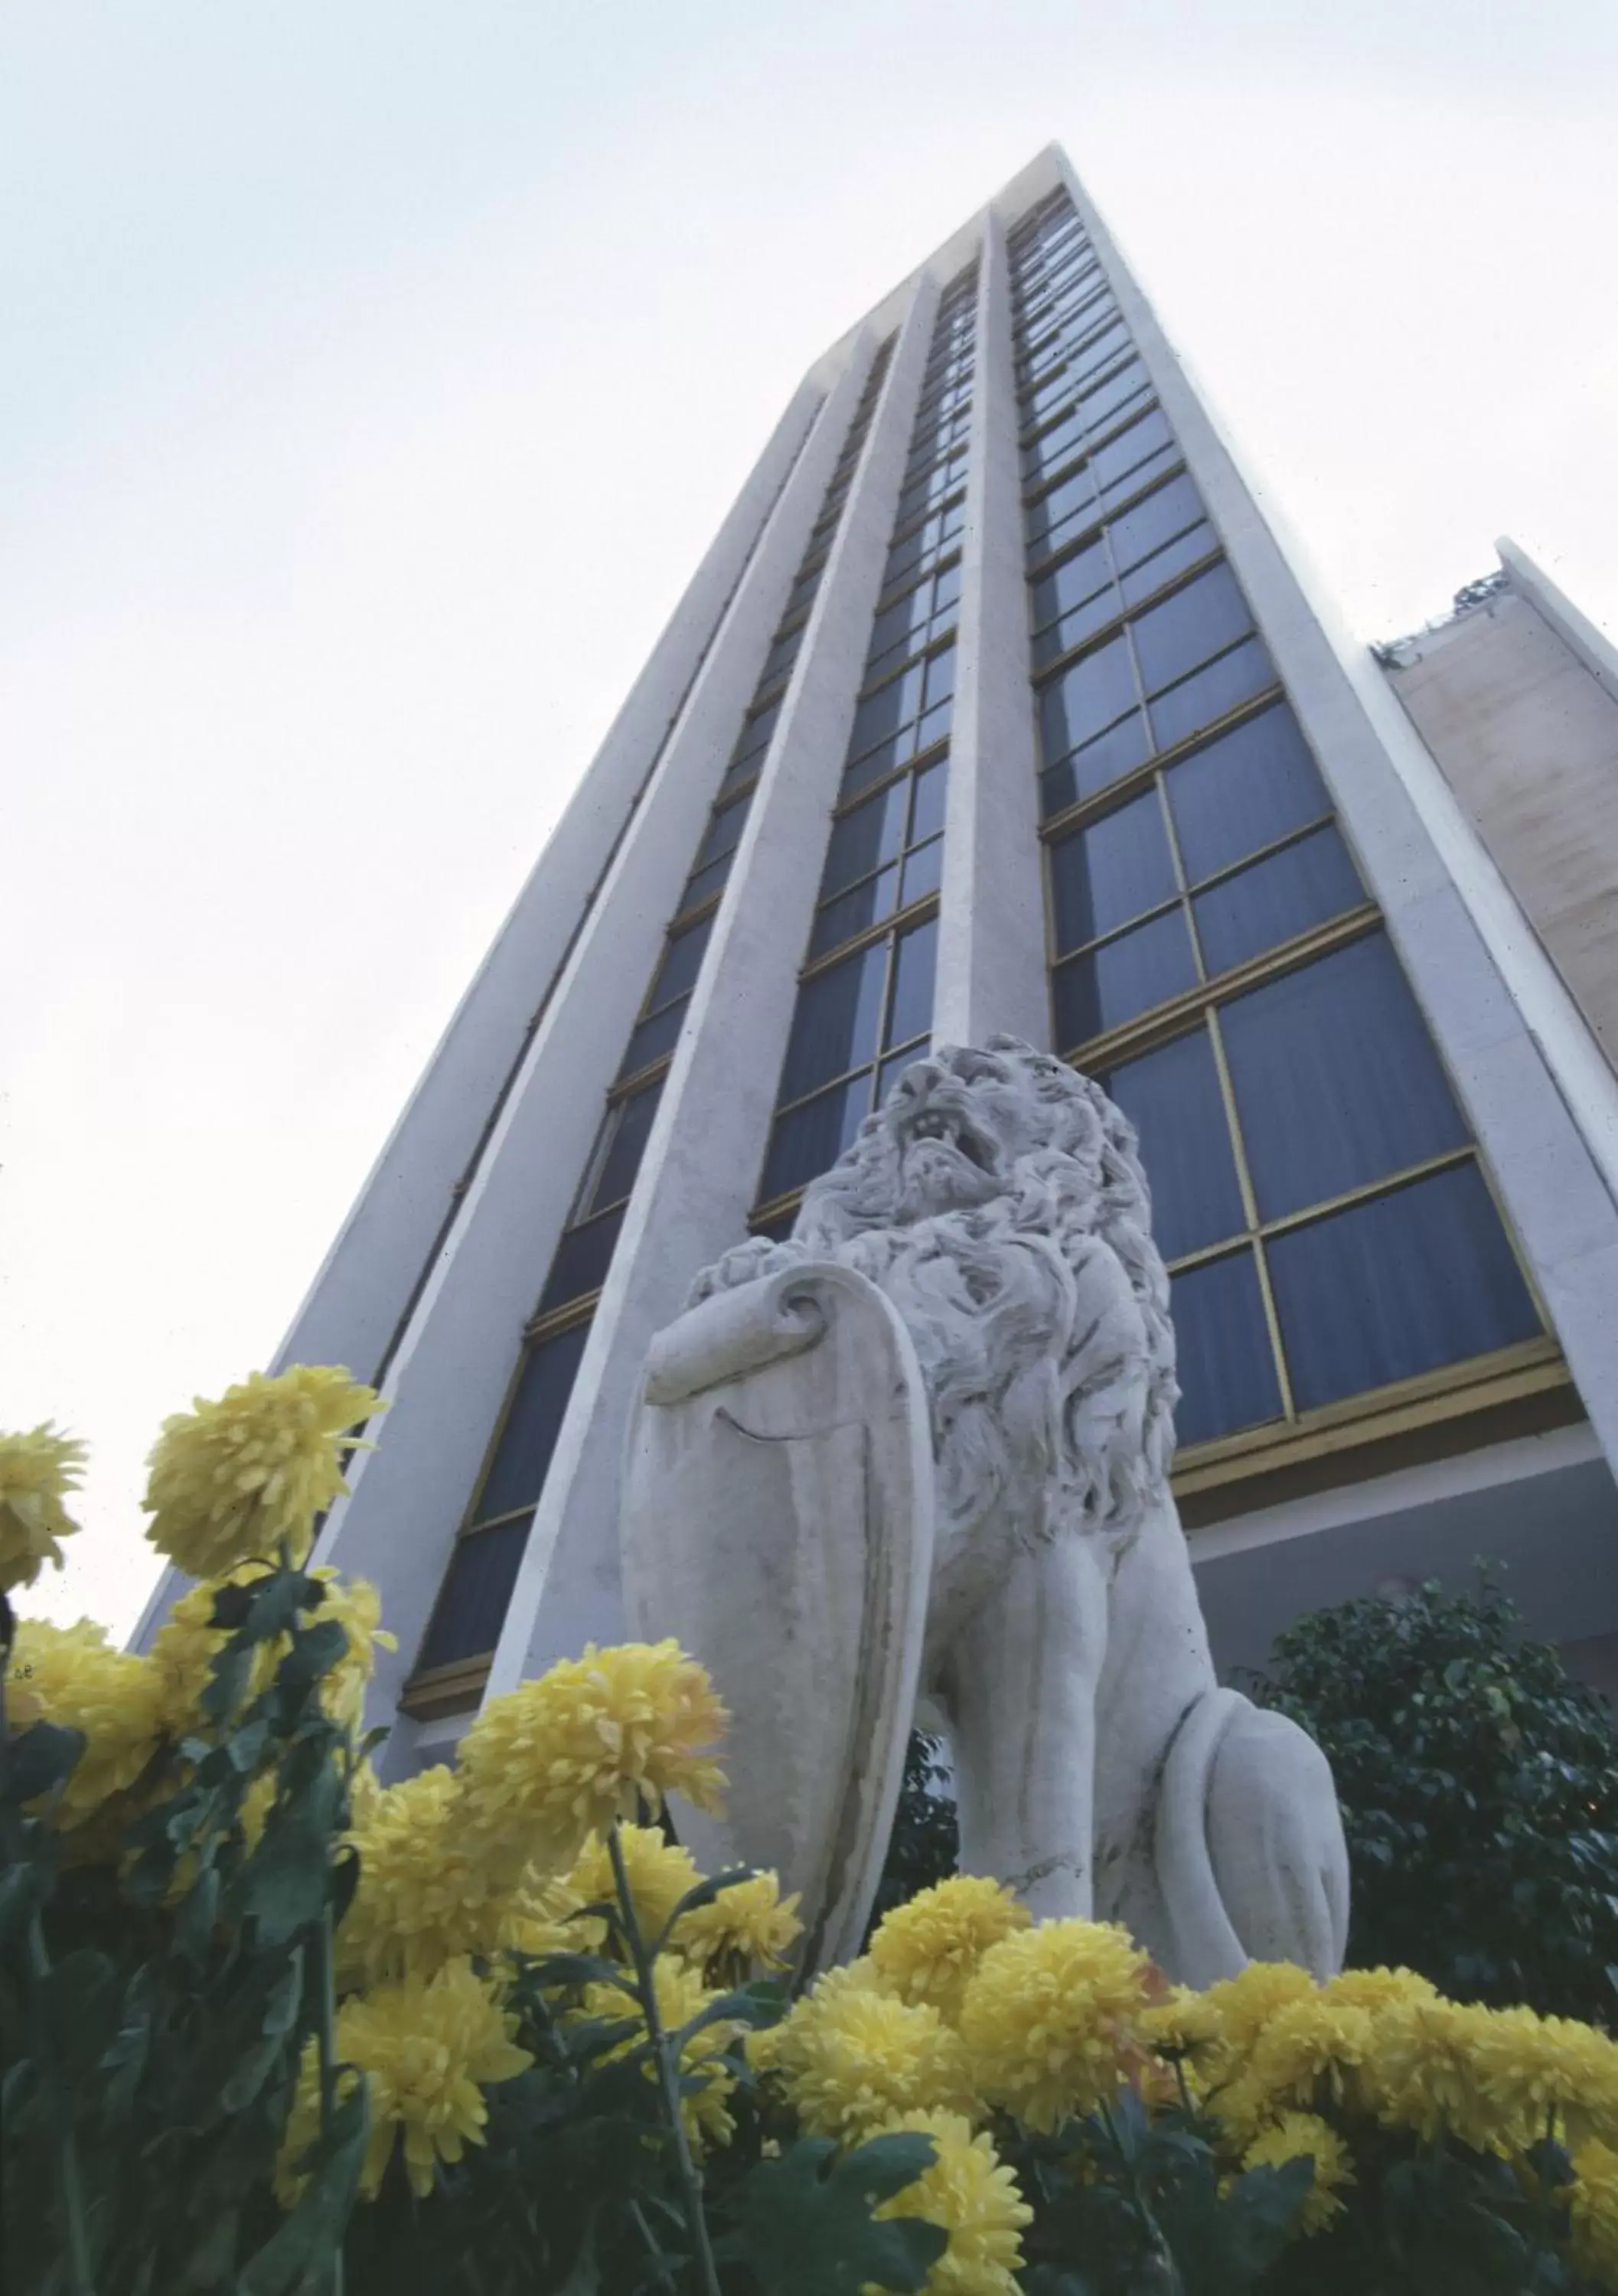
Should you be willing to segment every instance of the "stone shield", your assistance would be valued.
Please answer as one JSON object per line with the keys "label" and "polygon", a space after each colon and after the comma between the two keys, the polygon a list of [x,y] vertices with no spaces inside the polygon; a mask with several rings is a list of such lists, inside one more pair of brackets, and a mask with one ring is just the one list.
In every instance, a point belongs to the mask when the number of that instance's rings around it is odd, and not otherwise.
{"label": "stone shield", "polygon": [[742,1864],[776,1869],[784,1890],[800,1891],[806,1972],[858,1952],[886,1852],[916,1697],[932,1550],[932,1459],[924,1388],[910,1336],[886,1296],[855,1270],[812,1261],[712,1296],[660,1333],[649,1351],[642,1399],[630,1426],[621,1533],[624,1594],[632,1630],[650,1640],[672,1636],[708,1667],[734,1718],[722,1759],[730,1784],[727,1815],[719,1820],[679,1803],[673,1813],[679,1835],[706,1872]]}

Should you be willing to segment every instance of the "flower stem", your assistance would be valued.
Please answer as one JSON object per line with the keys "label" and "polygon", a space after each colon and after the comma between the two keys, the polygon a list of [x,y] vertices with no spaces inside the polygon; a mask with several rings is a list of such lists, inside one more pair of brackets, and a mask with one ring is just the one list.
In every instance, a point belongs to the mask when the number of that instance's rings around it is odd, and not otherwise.
{"label": "flower stem", "polygon": [[[334,1957],[331,1906],[328,1897],[315,1937],[318,2060],[320,2078],[320,2120],[323,2143],[328,2139],[336,2104],[336,2080],[334,2036]],[[329,2287],[331,2296],[343,2296],[344,2262],[341,2238],[333,2251]]]}
{"label": "flower stem", "polygon": [[637,1988],[666,2113],[670,2126],[689,2228],[701,2270],[705,2296],[719,2296],[717,2273],[707,2228],[702,2182],[691,2152],[682,2116],[674,2057],[658,2008],[653,1964],[639,1927],[620,1845],[617,1823],[607,1831],[607,1844],[620,1909],[637,1976]]}

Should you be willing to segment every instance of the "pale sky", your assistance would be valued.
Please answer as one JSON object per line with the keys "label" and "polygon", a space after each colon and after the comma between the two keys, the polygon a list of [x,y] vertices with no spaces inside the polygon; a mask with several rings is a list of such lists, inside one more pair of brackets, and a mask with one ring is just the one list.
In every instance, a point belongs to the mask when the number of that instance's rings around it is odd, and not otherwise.
{"label": "pale sky", "polygon": [[0,1427],[54,1416],[94,1447],[73,1563],[30,1606],[127,1631],[154,1576],[138,1509],[143,1457],[162,1416],[267,1361],[446,1019],[759,448],[807,365],[1052,137],[1064,142],[1170,328],[1359,633],[1391,636],[1441,611],[1510,532],[1596,619],[1618,627],[1618,12],[1606,0],[1377,0],[1301,10],[1294,0],[624,0],[593,9],[544,0],[49,0],[0,18],[0,650],[4,694],[0,955]]}

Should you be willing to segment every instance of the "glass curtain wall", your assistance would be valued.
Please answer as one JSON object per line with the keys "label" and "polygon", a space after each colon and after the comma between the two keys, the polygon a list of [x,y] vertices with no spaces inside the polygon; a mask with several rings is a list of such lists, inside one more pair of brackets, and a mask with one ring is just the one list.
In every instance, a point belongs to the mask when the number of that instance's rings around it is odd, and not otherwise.
{"label": "glass curtain wall", "polygon": [[1010,238],[1055,1039],[1066,1059],[1100,1080],[1137,1126],[1153,1190],[1155,1234],[1170,1271],[1181,1382],[1180,1443],[1190,1449],[1342,1408],[1372,1392],[1541,1339],[1544,1328],[1427,1031],[1333,815],[1330,799],[1078,217],[1063,192],[1023,219]]}
{"label": "glass curtain wall", "polygon": [[833,813],[821,885],[779,1084],[776,1113],[752,1224],[755,1233],[785,1234],[805,1185],[837,1160],[904,1065],[925,1051],[931,1032],[949,738],[952,715],[977,287],[975,264],[951,282],[940,297],[839,791]]}
{"label": "glass curtain wall", "polygon": [[474,1669],[493,1652],[587,1335],[723,890],[891,357],[895,338],[891,335],[877,352],[735,742],[612,1088],[575,1202],[523,1339],[520,1362],[420,1652],[414,1681]]}

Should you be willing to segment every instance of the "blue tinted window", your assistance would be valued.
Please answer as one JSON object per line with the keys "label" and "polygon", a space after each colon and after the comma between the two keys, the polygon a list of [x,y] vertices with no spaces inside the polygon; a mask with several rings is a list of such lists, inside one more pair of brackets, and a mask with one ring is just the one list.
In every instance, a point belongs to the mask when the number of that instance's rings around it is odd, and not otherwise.
{"label": "blue tinted window", "polygon": [[496,1648],[522,1555],[531,1518],[525,1518],[458,1539],[417,1664],[423,1670],[490,1653]]}
{"label": "blue tinted window", "polygon": [[1243,722],[1168,770],[1166,785],[1182,857],[1189,879],[1194,883],[1328,812],[1329,798],[1290,709],[1279,703]]}
{"label": "blue tinted window", "polygon": [[824,1094],[776,1120],[760,1187],[761,1199],[767,1201],[804,1184],[827,1169],[855,1137],[868,1107],[871,1082],[868,1072]]}
{"label": "blue tinted window", "polygon": [[1228,565],[1221,561],[1130,623],[1146,693],[1156,692],[1236,640],[1252,627],[1252,615]]}
{"label": "blue tinted window", "polygon": [[1225,971],[1359,905],[1365,898],[1357,873],[1337,831],[1328,825],[1225,880],[1195,898],[1194,906],[1204,961],[1211,973]]}
{"label": "blue tinted window", "polygon": [[1273,682],[1273,671],[1261,641],[1253,636],[1153,700],[1149,708],[1158,748],[1166,749],[1209,725]]}
{"label": "blue tinted window", "polygon": [[899,936],[895,950],[894,976],[889,1021],[883,1043],[889,1046],[903,1044],[931,1029],[938,926],[934,919]]}
{"label": "blue tinted window", "polygon": [[1176,908],[1058,966],[1053,976],[1058,1046],[1073,1047],[1194,986],[1197,976],[1183,910]]}
{"label": "blue tinted window", "polygon": [[589,1331],[586,1323],[533,1343],[529,1349],[477,1506],[477,1519],[485,1521],[534,1504],[539,1496]]}
{"label": "blue tinted window", "polygon": [[1171,1278],[1170,1288],[1181,1399],[1176,1414],[1177,1434],[1182,1447],[1211,1439],[1281,1415],[1282,1406],[1256,1269],[1247,1250],[1187,1270]]}
{"label": "blue tinted window", "polygon": [[863,804],[837,817],[833,824],[821,888],[823,897],[851,883],[898,853],[902,841],[908,784],[900,780]]}
{"label": "blue tinted window", "polygon": [[1200,1029],[1117,1069],[1101,1081],[1136,1128],[1152,1193],[1153,1232],[1160,1251],[1170,1259],[1242,1233],[1246,1224],[1211,1045],[1206,1029]]}
{"label": "blue tinted window", "polygon": [[816,1086],[870,1060],[876,1049],[886,960],[886,948],[879,943],[801,984],[784,1068],[779,1099],[786,1103],[813,1090]]}
{"label": "blue tinted window", "polygon": [[1050,874],[1057,952],[1081,946],[1172,897],[1177,889],[1161,803],[1154,788],[1127,805],[1068,836],[1050,848]]}
{"label": "blue tinted window", "polygon": [[1125,636],[1122,633],[1083,657],[1040,688],[1040,717],[1043,754],[1052,763],[1099,731],[1135,705],[1136,688]]}

